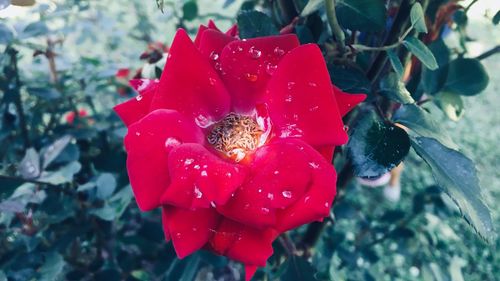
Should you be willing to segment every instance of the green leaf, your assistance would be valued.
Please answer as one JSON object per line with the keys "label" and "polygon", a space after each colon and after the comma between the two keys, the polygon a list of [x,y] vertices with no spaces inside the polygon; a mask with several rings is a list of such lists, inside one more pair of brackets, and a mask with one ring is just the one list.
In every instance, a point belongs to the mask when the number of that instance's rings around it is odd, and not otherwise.
{"label": "green leaf", "polygon": [[500,21],[500,9],[499,12],[498,10],[492,19],[492,23],[495,25],[499,25],[498,24]]}
{"label": "green leaf", "polygon": [[404,68],[399,58],[396,53],[392,50],[387,50],[386,52],[391,64],[393,68],[396,72],[398,74],[399,78],[403,77],[404,72]]}
{"label": "green leaf", "polygon": [[412,7],[411,9],[410,16],[412,25],[415,30],[420,33],[427,33],[427,29],[425,21],[425,16],[422,7],[420,3],[416,2]]}
{"label": "green leaf", "polygon": [[442,91],[435,95],[435,102],[438,106],[445,114],[448,118],[454,121],[458,121],[462,117],[464,113],[464,105],[462,99],[459,95],[449,92]]}
{"label": "green leaf", "polygon": [[72,181],[75,174],[79,172],[81,168],[81,164],[77,161],[73,161],[59,169],[59,170],[42,174],[42,175],[39,180],[42,182],[51,183],[49,184],[57,185],[65,183],[70,182]]}
{"label": "green leaf", "polygon": [[313,13],[319,9],[324,6],[324,0],[309,0],[306,5],[303,9],[300,14],[301,17],[305,17]]}
{"label": "green leaf", "polygon": [[427,67],[432,70],[434,70],[438,68],[438,66],[437,62],[432,53],[420,40],[414,37],[407,37],[403,42],[403,43],[408,50],[413,54]]}
{"label": "green leaf", "polygon": [[348,156],[352,162],[355,176],[371,178],[378,177],[389,171],[398,165],[409,152],[410,144],[409,138],[406,132],[402,129],[394,125],[382,123],[380,119],[374,112],[370,111],[365,113],[352,129],[352,133],[347,144],[347,150]]}
{"label": "green leaf", "polygon": [[62,152],[65,149],[72,139],[72,137],[68,135],[67,135],[58,139],[54,142],[46,147],[43,148],[41,152],[42,161],[43,165],[42,166],[44,169],[48,167]]}
{"label": "green leaf", "polygon": [[18,169],[18,171],[24,179],[33,179],[39,177],[41,172],[40,165],[40,157],[37,151],[33,148],[28,148],[25,153],[25,155],[19,164]]}
{"label": "green leaf", "polygon": [[410,92],[406,88],[404,83],[402,82],[397,74],[393,72],[391,72],[381,80],[380,85],[380,94],[390,99],[402,104],[410,104],[415,102],[411,96]]}
{"label": "green leaf", "polygon": [[1,22],[0,23],[0,44],[6,45],[12,42],[14,38],[14,35],[12,30],[5,24]]}
{"label": "green leaf", "polygon": [[263,13],[258,11],[242,11],[237,17],[237,22],[239,30],[239,34],[242,39],[252,38],[266,36],[275,35],[279,34],[279,31],[275,25],[270,17]]}
{"label": "green leaf", "polygon": [[487,86],[489,82],[489,77],[483,65],[477,59],[465,58],[458,58],[450,62],[446,81],[444,85],[444,90],[452,92],[461,95],[469,96],[476,95],[483,91]]}
{"label": "green leaf", "polygon": [[450,148],[456,149],[457,146],[447,134],[445,130],[433,119],[431,115],[416,105],[403,105],[396,111],[393,117],[393,121],[397,123],[401,124],[407,127],[416,133],[420,136],[425,137],[434,138]]}
{"label": "green leaf", "polygon": [[183,19],[190,21],[194,19],[198,16],[198,6],[196,2],[194,1],[189,1],[185,3],[184,4],[182,8],[183,14]]}
{"label": "green leaf", "polygon": [[185,269],[183,272],[179,281],[193,281],[196,276],[198,272],[198,268],[200,264],[201,259],[199,255],[195,253],[195,255],[190,256]]}
{"label": "green leaf", "polygon": [[99,217],[104,220],[108,221],[112,221],[121,217],[130,203],[133,197],[133,193],[129,185],[121,190],[111,197],[103,207],[96,209],[91,210],[90,213]]}
{"label": "green leaf", "polygon": [[315,276],[315,270],[311,264],[303,257],[292,256],[288,258],[282,266],[285,267],[285,271],[283,273],[280,277],[280,281],[309,281],[318,280]]}
{"label": "green leaf", "polygon": [[421,84],[425,92],[432,95],[440,91],[445,84],[448,72],[448,65],[450,58],[450,51],[442,39],[438,39],[430,43],[428,47],[433,54],[438,64],[439,68],[435,70],[431,70],[426,67],[422,67],[422,77]]}
{"label": "green leaf", "polygon": [[28,24],[22,32],[19,37],[23,39],[24,39],[32,37],[36,37],[44,35],[47,35],[50,31],[47,26],[45,22],[41,21],[39,21]]}
{"label": "green leaf", "polygon": [[350,93],[367,93],[367,94],[371,92],[371,85],[370,80],[368,80],[363,72],[354,68],[345,67],[333,64],[328,64],[328,71],[329,71],[332,83],[338,87],[343,91]]}
{"label": "green leaf", "polygon": [[48,100],[56,99],[61,97],[61,93],[55,89],[54,88],[42,87],[28,87],[27,90],[29,94]]}
{"label": "green leaf", "polygon": [[438,184],[450,197],[457,205],[465,219],[483,239],[489,242],[493,241],[495,234],[489,209],[483,201],[482,192],[476,170],[475,163],[458,151],[445,147],[438,141],[432,138],[421,137],[417,137],[411,140],[412,146],[420,157],[424,159],[431,168],[435,179]]}
{"label": "green leaf", "polygon": [[381,31],[385,29],[386,17],[386,9],[383,1],[375,0],[345,0],[337,2],[336,10],[339,22],[344,28],[368,32],[373,31]]}
{"label": "green leaf", "polygon": [[113,193],[116,188],[117,182],[116,184],[116,180],[112,174],[108,173],[103,173],[97,178],[96,183],[97,190],[96,195],[99,199],[100,199],[104,200],[110,197]]}
{"label": "green leaf", "polygon": [[44,263],[39,269],[40,278],[37,280],[44,281],[48,281],[59,280],[62,276],[63,270],[65,263],[64,259],[59,253],[55,252],[51,252],[46,255]]}

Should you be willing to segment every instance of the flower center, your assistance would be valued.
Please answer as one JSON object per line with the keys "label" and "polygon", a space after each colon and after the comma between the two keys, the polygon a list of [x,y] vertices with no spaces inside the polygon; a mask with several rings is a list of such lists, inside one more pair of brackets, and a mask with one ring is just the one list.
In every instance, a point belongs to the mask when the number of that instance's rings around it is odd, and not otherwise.
{"label": "flower center", "polygon": [[230,113],[221,120],[213,125],[212,131],[208,134],[207,139],[210,144],[214,146],[215,149],[224,153],[229,157],[238,162],[244,158],[247,152],[254,150],[258,147],[260,137],[264,132],[256,121],[252,117],[240,115],[234,113]]}

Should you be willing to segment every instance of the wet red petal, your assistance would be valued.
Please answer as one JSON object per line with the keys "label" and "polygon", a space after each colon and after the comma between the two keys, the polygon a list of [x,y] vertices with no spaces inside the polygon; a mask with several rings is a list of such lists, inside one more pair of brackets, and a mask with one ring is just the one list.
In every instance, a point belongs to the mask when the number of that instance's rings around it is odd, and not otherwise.
{"label": "wet red petal", "polygon": [[214,209],[202,209],[190,210],[172,207],[163,207],[163,214],[166,218],[164,227],[165,231],[169,233],[178,257],[181,259],[202,248],[209,240],[212,237],[220,219],[220,217]]}
{"label": "wet red petal", "polygon": [[217,64],[220,64],[219,60],[221,52],[226,45],[236,39],[232,37],[218,31],[214,30],[206,30],[201,36],[199,48],[201,54],[208,58],[213,67],[217,67]]}
{"label": "wet red petal", "polygon": [[245,225],[224,218],[221,222],[210,241],[210,246],[215,252],[246,264],[247,265],[265,266],[267,260],[273,253],[272,243],[277,236],[278,233],[274,230],[270,228],[264,229],[255,229]]}
{"label": "wet red petal", "polygon": [[335,86],[333,84],[332,86],[335,96],[339,108],[340,116],[344,116],[355,107],[360,103],[366,99],[366,95],[364,94],[354,94],[346,93],[341,90]]}
{"label": "wet red petal", "polygon": [[229,110],[230,100],[229,95],[218,75],[210,64],[208,60],[201,55],[184,30],[179,29],[170,48],[169,56],[162,75],[160,79],[159,86],[151,104],[151,109],[165,108],[174,109],[185,115],[203,119],[204,121],[217,120],[226,115]]}
{"label": "wet red petal", "polygon": [[239,222],[252,226],[260,228],[274,225],[276,222],[275,210],[285,208],[291,205],[303,195],[307,187],[310,180],[310,176],[308,162],[308,155],[302,152],[298,146],[294,143],[288,143],[287,140],[279,140],[275,142],[264,146],[256,151],[251,164],[251,174],[248,181],[236,192],[234,197],[226,204],[222,206],[218,206],[217,210],[226,217]]}
{"label": "wet red petal", "polygon": [[233,106],[236,111],[241,112],[247,112],[253,108],[261,95],[269,78],[276,70],[276,66],[286,53],[300,45],[296,35],[282,35],[249,39],[245,41],[234,41],[230,43],[224,48],[220,57],[220,64],[219,71],[226,86],[233,98]]}
{"label": "wet red petal", "polygon": [[138,91],[139,95],[123,103],[116,105],[114,109],[126,126],[129,126],[135,122],[136,122],[145,116],[150,112],[150,108],[151,102],[156,91],[158,87],[158,81],[150,79],[135,79],[130,81],[130,85],[137,91]]}
{"label": "wet red petal", "polygon": [[200,144],[183,144],[173,149],[169,156],[169,173],[172,179],[171,184],[166,190],[162,197],[161,203],[187,208],[207,208],[214,204],[219,205],[225,204],[238,187],[243,183],[247,176],[246,167],[225,161],[210,152]]}
{"label": "wet red petal", "polygon": [[128,156],[127,159],[127,166],[130,182],[137,202],[140,209],[144,211],[150,210],[159,206],[160,197],[170,183],[170,179],[168,171],[168,154],[172,147],[179,143],[186,142],[204,142],[204,137],[200,129],[196,127],[194,123],[175,111],[162,109],[152,112],[139,121],[134,123],[130,126],[124,141]]}
{"label": "wet red petal", "polygon": [[245,265],[245,279],[246,281],[250,281],[251,279],[254,275],[258,268],[257,266],[253,265]]}
{"label": "wet red petal", "polygon": [[281,232],[289,230],[314,221],[319,221],[329,215],[331,205],[336,194],[336,175],[334,167],[330,163],[325,161],[324,157],[314,149],[308,145],[298,141],[297,145],[304,147],[304,151],[308,156],[308,162],[312,176],[312,180],[308,189],[303,196],[287,209],[278,211],[276,229]]}
{"label": "wet red petal", "polygon": [[291,51],[279,64],[276,72],[269,81],[265,98],[276,133],[281,137],[298,137],[303,139],[308,143],[315,146],[330,145],[341,145],[347,142],[347,135],[343,129],[343,125],[337,104],[334,96],[328,71],[320,50],[317,45],[309,44],[298,47]]}
{"label": "wet red petal", "polygon": [[238,27],[235,23],[233,26],[228,29],[225,33],[226,34],[232,37],[234,37],[238,36],[239,32]]}

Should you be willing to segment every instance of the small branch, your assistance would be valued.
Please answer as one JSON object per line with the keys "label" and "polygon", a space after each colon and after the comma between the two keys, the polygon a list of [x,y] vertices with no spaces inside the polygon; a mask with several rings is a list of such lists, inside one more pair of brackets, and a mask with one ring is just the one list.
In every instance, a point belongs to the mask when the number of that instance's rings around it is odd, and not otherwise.
{"label": "small branch", "polygon": [[329,24],[333,34],[336,40],[339,45],[339,49],[341,53],[344,53],[346,48],[345,47],[345,35],[343,31],[338,22],[338,21],[335,9],[335,4],[336,6],[335,0],[325,0],[326,12]]}
{"label": "small branch", "polygon": [[368,51],[385,51],[397,48],[398,47],[402,44],[403,44],[404,39],[408,36],[413,29],[413,25],[406,30],[398,40],[396,43],[390,45],[378,47],[364,46],[366,45],[357,44],[351,45],[355,50],[359,52]]}
{"label": "small branch", "polygon": [[479,0],[473,0],[464,10],[465,13],[469,12],[467,11]]}
{"label": "small branch", "polygon": [[498,45],[480,55],[475,58],[478,60],[482,60],[488,58],[488,57],[498,53],[500,53],[500,45]]}

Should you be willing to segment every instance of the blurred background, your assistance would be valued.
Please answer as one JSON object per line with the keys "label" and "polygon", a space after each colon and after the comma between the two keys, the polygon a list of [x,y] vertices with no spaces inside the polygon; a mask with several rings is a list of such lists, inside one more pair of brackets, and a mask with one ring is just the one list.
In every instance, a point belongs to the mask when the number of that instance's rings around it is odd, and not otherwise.
{"label": "blurred background", "polygon": [[[126,82],[135,76],[154,77],[160,73],[175,30],[181,25],[194,35],[199,25],[213,19],[223,31],[233,25],[239,10],[257,7],[258,1],[225,0],[164,1],[161,11],[156,0],[118,0],[112,1],[58,0],[0,0],[0,27],[0,65],[4,70],[0,79],[2,91],[0,141],[0,280],[242,280],[242,265],[203,251],[182,260],[177,259],[171,245],[164,242],[159,212],[140,213],[133,199],[126,172],[122,140],[126,130],[111,109],[114,105],[135,95]],[[395,204],[383,199],[382,188],[366,188],[354,181],[348,185],[343,198],[332,210],[336,222],[327,225],[309,259],[298,261],[302,271],[316,271],[316,280],[500,280],[500,244],[498,238],[489,246],[473,233],[449,198],[438,191],[429,169],[420,158],[410,153],[402,177],[402,197]],[[430,111],[448,130],[463,152],[477,163],[486,201],[491,209],[495,227],[500,226],[500,184],[500,150],[497,143],[500,138],[500,55],[482,61],[490,76],[489,87],[479,96],[463,99],[466,108],[459,122],[450,121],[437,107],[430,106]],[[479,0],[468,12],[468,30],[471,41],[466,43],[470,56],[477,56],[500,44],[500,26],[491,24],[491,18],[500,8],[499,0]],[[277,242],[274,257],[256,274],[256,280],[302,280],[287,273],[279,258],[285,250]],[[293,241],[300,241],[305,227],[289,233]],[[451,46],[460,44],[458,37],[451,33],[445,40]]]}

